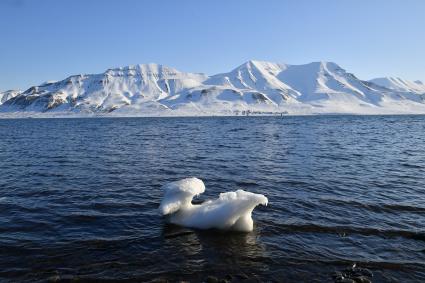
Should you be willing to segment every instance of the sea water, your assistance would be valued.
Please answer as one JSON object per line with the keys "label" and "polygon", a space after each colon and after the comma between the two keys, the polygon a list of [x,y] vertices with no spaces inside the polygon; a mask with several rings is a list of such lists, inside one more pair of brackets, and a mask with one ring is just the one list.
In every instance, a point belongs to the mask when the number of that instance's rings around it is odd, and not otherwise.
{"label": "sea water", "polygon": [[[303,117],[117,118],[93,119],[30,119],[0,120],[0,282],[44,282],[48,280],[116,280],[139,281],[162,280],[199,282],[210,276],[231,278],[235,281],[251,280],[283,282],[332,282],[332,274],[355,264],[373,272],[373,282],[419,282],[425,280],[425,116],[311,116]],[[161,186],[169,182],[194,175],[203,180],[207,190],[193,201],[200,203],[215,198],[222,192],[242,190],[266,195],[269,201],[268,206],[259,206],[253,211],[254,227],[252,232],[244,233],[192,229],[170,224],[158,211],[162,196]]]}

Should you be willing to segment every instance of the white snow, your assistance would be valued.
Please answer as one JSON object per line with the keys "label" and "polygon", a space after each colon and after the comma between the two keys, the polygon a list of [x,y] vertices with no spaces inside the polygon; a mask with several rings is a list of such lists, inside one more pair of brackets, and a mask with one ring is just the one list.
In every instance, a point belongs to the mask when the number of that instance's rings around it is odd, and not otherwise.
{"label": "white snow", "polygon": [[395,77],[385,77],[381,78],[376,78],[369,81],[371,82],[389,89],[392,90],[400,92],[408,92],[420,94],[425,94],[425,86],[422,82],[418,80],[414,81],[411,81]]}
{"label": "white snow", "polygon": [[10,90],[9,91],[1,92],[0,93],[0,105],[7,101],[8,100],[20,94],[20,91]]}
{"label": "white snow", "polygon": [[77,75],[56,82],[50,81],[22,92],[18,91],[9,91],[0,93],[0,117],[77,115],[112,116],[174,116],[197,115],[235,115],[244,111],[260,113],[314,114],[335,113],[366,114],[394,114],[425,113],[425,85],[419,81],[412,82],[398,78],[384,78],[364,81],[349,73],[335,63],[329,62],[316,62],[300,65],[292,65],[260,61],[248,61],[229,72],[210,76],[204,74],[181,72],[173,68],[157,64],[143,64],[110,69],[101,74]]}
{"label": "white snow", "polygon": [[253,230],[252,212],[257,205],[267,205],[268,200],[264,195],[238,190],[234,192],[221,193],[218,199],[210,200],[198,205],[192,204],[193,197],[205,192],[205,186],[202,180],[195,178],[187,178],[181,180],[169,183],[160,188],[164,191],[164,196],[159,208],[162,215],[169,215],[169,221],[174,224],[189,227],[203,229],[209,229],[213,228],[248,232]]}

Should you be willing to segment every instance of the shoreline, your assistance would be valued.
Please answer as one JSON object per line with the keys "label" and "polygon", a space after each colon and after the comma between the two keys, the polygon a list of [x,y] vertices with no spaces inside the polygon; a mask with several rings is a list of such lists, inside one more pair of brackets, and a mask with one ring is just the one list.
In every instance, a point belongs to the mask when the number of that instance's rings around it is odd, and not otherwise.
{"label": "shoreline", "polygon": [[66,113],[51,113],[47,114],[41,113],[33,113],[26,115],[23,113],[16,113],[16,115],[5,115],[0,112],[0,120],[17,119],[87,119],[91,118],[95,119],[104,118],[108,119],[109,118],[213,118],[226,117],[230,118],[269,117],[274,117],[278,118],[291,117],[300,117],[323,116],[400,116],[424,116],[425,113],[337,113],[333,113],[272,113],[270,114],[266,113],[243,115],[210,113],[200,114],[196,114],[154,115],[156,114],[148,115],[122,115],[100,114],[86,114],[74,113],[70,114]]}

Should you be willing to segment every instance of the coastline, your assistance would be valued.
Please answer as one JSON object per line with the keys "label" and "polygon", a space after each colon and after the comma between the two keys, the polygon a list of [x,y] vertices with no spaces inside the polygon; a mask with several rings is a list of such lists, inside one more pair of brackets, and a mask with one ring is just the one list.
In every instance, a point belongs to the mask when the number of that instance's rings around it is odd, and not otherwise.
{"label": "coastline", "polygon": [[52,119],[56,118],[63,119],[70,118],[68,119],[87,118],[187,118],[210,117],[278,117],[291,117],[314,116],[420,116],[425,115],[425,112],[399,112],[395,111],[371,112],[372,113],[364,112],[294,112],[290,113],[286,112],[265,112],[261,113],[257,112],[252,112],[246,115],[230,113],[211,112],[199,113],[185,113],[179,112],[171,113],[173,112],[163,113],[158,112],[156,113],[87,113],[65,112],[52,112],[48,113],[36,112],[0,112],[0,119]]}

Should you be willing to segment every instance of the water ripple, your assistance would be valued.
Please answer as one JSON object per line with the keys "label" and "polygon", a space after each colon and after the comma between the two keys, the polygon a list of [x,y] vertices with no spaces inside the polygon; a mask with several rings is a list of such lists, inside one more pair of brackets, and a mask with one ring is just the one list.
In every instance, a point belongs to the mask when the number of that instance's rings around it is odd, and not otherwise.
{"label": "water ripple", "polygon": [[[425,116],[315,116],[311,117],[116,118],[110,119],[46,119],[0,120],[0,281],[10,282],[83,281],[157,282],[161,280],[201,282],[209,275],[231,278],[236,282],[253,280],[275,282],[332,282],[332,273],[355,263],[372,270],[374,282],[421,282],[425,276],[425,149]],[[222,192],[240,188],[268,195],[270,205],[254,210],[255,230],[247,234],[194,230],[167,224],[158,214],[157,208],[161,198],[160,185],[186,176],[196,176],[205,180],[207,191],[194,201],[199,203]]]}

